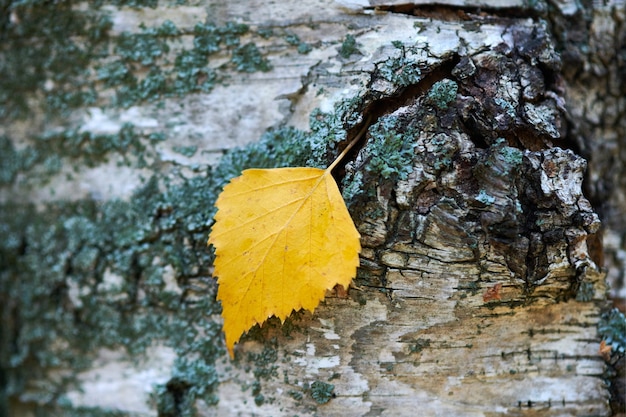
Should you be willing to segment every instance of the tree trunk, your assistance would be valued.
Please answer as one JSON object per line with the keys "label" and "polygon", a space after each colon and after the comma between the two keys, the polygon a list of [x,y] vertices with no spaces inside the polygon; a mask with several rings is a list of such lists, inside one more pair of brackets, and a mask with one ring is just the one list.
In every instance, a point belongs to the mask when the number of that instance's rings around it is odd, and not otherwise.
{"label": "tree trunk", "polygon": [[[624,358],[624,316],[607,302],[607,270],[614,298],[624,297],[626,184],[625,12],[623,1],[582,5],[578,2],[419,1],[197,2],[186,4],[138,1],[0,3],[0,117],[1,252],[0,415],[212,416],[241,415],[476,415],[607,416],[624,409],[619,394]],[[210,248],[206,247],[217,195],[225,183],[245,168],[306,165],[326,166],[364,126],[368,132],[335,175],[362,239],[361,263],[350,289],[335,288],[314,312],[297,311],[284,323],[274,319],[249,331],[236,346],[232,361],[224,347]]]}

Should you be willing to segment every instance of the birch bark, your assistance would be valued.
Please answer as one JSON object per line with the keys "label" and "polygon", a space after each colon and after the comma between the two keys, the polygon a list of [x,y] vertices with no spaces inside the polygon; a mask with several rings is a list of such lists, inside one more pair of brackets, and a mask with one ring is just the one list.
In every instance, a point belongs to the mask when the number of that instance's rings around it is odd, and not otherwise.
{"label": "birch bark", "polygon": [[[61,66],[54,50],[43,65],[33,67],[33,85],[17,88],[20,63],[30,64],[26,45],[47,45],[46,31],[20,33],[20,28],[54,9],[8,2],[4,19],[3,143],[2,226],[8,236],[2,247],[2,351],[3,411],[8,415],[126,415],[130,416],[323,415],[611,416],[608,364],[624,363],[617,341],[603,358],[597,326],[607,308],[607,274],[613,296],[623,298],[624,244],[626,121],[623,0],[603,3],[500,1],[321,1],[281,1],[86,4],[80,2],[57,5],[64,32],[92,54],[78,72]],[[267,129],[265,150],[273,159],[286,135],[326,134],[326,142],[311,150],[321,162],[342,148],[364,123],[370,124],[367,136],[337,175],[349,208],[362,237],[361,267],[348,292],[333,292],[314,313],[297,312],[283,325],[275,321],[251,331],[236,347],[235,362],[224,351],[206,238],[216,190],[205,185],[240,168],[237,147],[256,142]],[[74,29],[77,16],[89,17],[86,31]]]}

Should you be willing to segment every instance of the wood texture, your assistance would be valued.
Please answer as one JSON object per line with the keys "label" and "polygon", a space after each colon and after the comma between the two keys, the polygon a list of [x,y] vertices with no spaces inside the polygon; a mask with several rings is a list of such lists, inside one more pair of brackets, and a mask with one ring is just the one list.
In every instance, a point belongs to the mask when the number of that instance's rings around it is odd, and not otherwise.
{"label": "wood texture", "polygon": [[[331,299],[313,315],[293,322],[297,330],[284,337],[276,330],[261,331],[261,341],[276,337],[276,376],[285,375],[289,382],[271,379],[261,385],[270,405],[259,407],[258,413],[268,415],[283,408],[302,412],[316,403],[311,397],[289,402],[275,393],[319,380],[333,384],[335,397],[316,411],[331,415],[414,415],[416,408],[426,415],[548,415],[609,414],[607,396],[602,379],[603,366],[593,328],[604,294],[603,276],[585,248],[588,234],[598,232],[599,221],[581,191],[585,161],[552,143],[562,139],[562,98],[552,90],[561,63],[546,33],[532,24],[509,22],[480,27],[493,36],[462,50],[442,51],[439,58],[415,56],[429,91],[403,97],[405,101],[384,109],[377,120],[390,119],[385,131],[413,132],[411,169],[406,179],[385,179],[367,170],[374,156],[367,144],[346,169],[348,177],[357,172],[363,173],[363,183],[375,185],[351,202],[364,247],[360,272],[348,300]],[[436,104],[431,76],[441,81],[447,77],[458,81],[458,92],[447,105]],[[370,83],[372,101],[398,93],[375,71]],[[229,398],[246,374],[237,369],[220,387],[221,398]],[[430,45],[442,36],[450,46],[452,33],[458,33],[457,23],[438,23],[439,35],[427,36]],[[262,349],[256,341],[238,347],[243,369],[254,364],[245,360],[247,352]],[[575,301],[582,282],[594,285],[586,302]],[[501,288],[496,296],[485,297],[495,286]],[[230,407],[231,401],[218,405],[222,413]],[[244,401],[245,392],[233,402]]]}

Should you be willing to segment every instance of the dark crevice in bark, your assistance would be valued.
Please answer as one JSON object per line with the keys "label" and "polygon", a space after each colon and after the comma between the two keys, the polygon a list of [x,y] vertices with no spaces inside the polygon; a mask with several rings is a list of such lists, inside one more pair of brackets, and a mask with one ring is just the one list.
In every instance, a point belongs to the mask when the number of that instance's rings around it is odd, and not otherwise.
{"label": "dark crevice in bark", "polygon": [[[451,71],[459,63],[459,55],[453,54],[440,65],[424,71],[421,79],[416,83],[400,89],[388,96],[378,97],[378,94],[372,93],[372,89],[368,87],[368,95],[363,101],[365,104],[362,110],[363,117],[362,122],[357,124],[348,132],[346,144],[350,143],[363,128],[366,124],[370,126],[376,123],[380,117],[390,114],[399,108],[406,106],[415,101],[415,99],[424,95],[436,82],[446,78],[452,78]],[[340,182],[345,175],[344,168],[347,163],[353,160],[360,151],[367,140],[367,134],[365,134],[353,148],[347,154],[334,170],[337,181]],[[378,75],[374,72],[370,80],[370,87]]]}
{"label": "dark crevice in bark", "polygon": [[[500,47],[472,56],[453,55],[443,65],[426,73],[420,81],[391,95],[376,99],[377,71],[373,73],[370,84],[370,98],[362,108],[372,125],[384,116],[395,116],[400,123],[390,128],[408,132],[414,129],[423,133],[411,139],[422,149],[412,162],[424,173],[401,205],[396,194],[397,178],[369,178],[364,171],[364,183],[376,182],[376,197],[363,193],[352,211],[366,226],[365,233],[385,229],[365,246],[376,251],[376,257],[368,262],[383,264],[382,255],[396,244],[416,245],[437,261],[437,248],[429,248],[421,233],[438,233],[438,238],[452,249],[458,247],[474,247],[480,282],[491,259],[483,264],[483,257],[494,253],[501,256],[512,276],[523,281],[522,298],[507,302],[526,304],[542,298],[565,300],[575,297],[584,271],[576,269],[566,283],[558,278],[550,279],[548,251],[555,252],[572,232],[577,239],[595,223],[591,220],[578,224],[574,218],[559,211],[563,202],[550,191],[542,190],[542,175],[558,176],[561,169],[576,176],[581,163],[567,148],[567,137],[560,139],[564,132],[559,128],[563,114],[562,79],[559,74],[560,61],[553,48],[547,32],[517,28],[512,34],[514,41],[513,48]],[[459,85],[453,102],[444,106],[432,105],[433,84],[446,78]],[[357,163],[349,169],[362,171],[371,155],[361,154],[368,139],[363,139],[360,146],[355,148],[349,158]],[[432,185],[438,198],[425,201],[426,211],[422,213],[418,199],[425,194],[428,175],[437,178]],[[462,154],[455,148],[466,134],[476,147]],[[577,254],[572,252],[576,242],[568,242],[567,250],[572,267],[579,268]],[[372,276],[376,276],[383,286],[387,268],[372,273],[366,272],[372,284],[377,285]],[[565,224],[563,228],[549,229],[550,223]],[[591,214],[581,207],[579,215]],[[441,146],[454,151],[442,153]],[[451,186],[451,174],[455,179]],[[507,91],[520,93],[511,95]]]}
{"label": "dark crevice in bark", "polygon": [[508,20],[516,18],[531,18],[535,19],[542,16],[541,11],[530,8],[514,7],[503,7],[499,8],[493,7],[460,6],[438,5],[416,5],[412,3],[406,3],[405,4],[379,5],[365,9],[408,15],[425,18],[431,18],[444,21],[463,21],[480,20],[482,24],[486,21],[497,19],[504,19]]}
{"label": "dark crevice in bark", "polygon": [[[436,82],[446,78],[451,78],[452,69],[457,65],[460,59],[459,54],[452,54],[438,66],[425,69],[419,82],[399,90],[393,95],[373,100],[365,109],[365,114],[371,115],[374,121],[383,115],[391,113],[399,108],[407,105],[413,102],[416,98],[424,95]],[[377,74],[375,72],[370,82],[370,87],[373,82],[374,78]]]}
{"label": "dark crevice in bark", "polygon": [[[140,303],[139,296],[140,298],[140,292],[141,278],[143,269],[140,264],[138,254],[133,254],[130,264],[129,282],[133,284],[129,288],[129,299],[132,300],[135,305],[139,305]],[[131,305],[129,303],[129,309],[132,309]]]}
{"label": "dark crevice in bark", "polygon": [[188,398],[187,400],[188,391],[192,386],[187,382],[178,378],[172,378],[165,386],[165,392],[161,396],[161,402],[158,408],[158,417],[178,417],[186,414],[188,405]]}

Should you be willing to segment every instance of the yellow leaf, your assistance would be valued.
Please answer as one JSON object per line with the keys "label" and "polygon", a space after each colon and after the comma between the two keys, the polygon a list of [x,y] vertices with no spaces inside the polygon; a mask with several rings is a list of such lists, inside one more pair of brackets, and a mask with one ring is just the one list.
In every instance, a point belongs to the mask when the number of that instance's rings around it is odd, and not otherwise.
{"label": "yellow leaf", "polygon": [[335,163],[327,169],[303,168],[249,169],[226,185],[215,204],[218,208],[209,241],[215,247],[216,257],[214,265],[219,287],[217,297],[222,303],[226,345],[232,357],[234,345],[244,332],[274,315],[283,321],[295,310],[304,309],[313,311],[325,295],[325,291],[339,284],[347,288],[353,277],[359,263],[360,237],[348,212],[340,192],[330,172]]}

